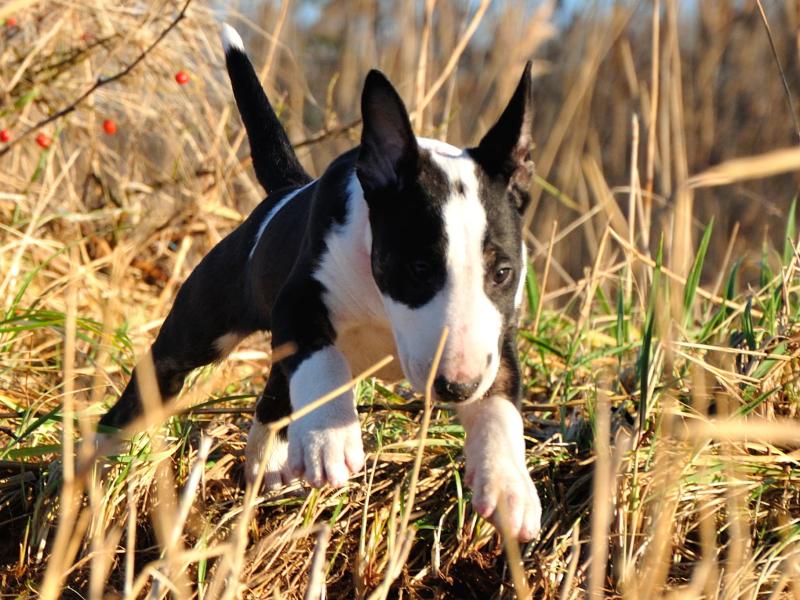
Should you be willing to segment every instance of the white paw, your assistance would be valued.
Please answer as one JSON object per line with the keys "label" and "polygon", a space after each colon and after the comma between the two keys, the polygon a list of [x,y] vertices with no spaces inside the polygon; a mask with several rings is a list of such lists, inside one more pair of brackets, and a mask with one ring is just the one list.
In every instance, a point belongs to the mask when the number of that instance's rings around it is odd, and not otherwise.
{"label": "white paw", "polygon": [[466,482],[473,492],[473,505],[479,514],[520,541],[530,541],[539,533],[541,518],[541,506],[537,491],[528,473],[525,461],[525,449],[522,420],[519,412],[508,399],[491,396],[481,400],[459,407],[458,412],[467,433],[465,448],[466,462]]}
{"label": "white paw", "polygon": [[469,461],[467,465],[466,481],[473,491],[472,505],[480,515],[495,524],[499,529],[503,529],[500,519],[504,519],[509,534],[522,542],[530,541],[538,535],[541,521],[541,506],[537,491],[528,473],[515,461],[507,459],[500,459],[489,464],[483,463],[470,470]]}
{"label": "white paw", "polygon": [[[291,483],[295,479],[291,474],[288,468],[288,442],[277,434],[273,440],[270,453],[266,460],[266,466],[261,486],[268,491],[276,491]],[[260,465],[269,444],[269,430],[267,426],[259,422],[256,417],[252,424],[248,436],[246,451],[245,475],[248,483],[251,485],[255,483]]]}
{"label": "white paw", "polygon": [[334,401],[290,424],[289,429],[289,469],[295,476],[305,478],[313,487],[322,487],[325,483],[337,488],[345,485],[350,476],[360,471],[364,464],[364,456],[360,425],[354,408],[351,401],[349,408],[341,403]]}

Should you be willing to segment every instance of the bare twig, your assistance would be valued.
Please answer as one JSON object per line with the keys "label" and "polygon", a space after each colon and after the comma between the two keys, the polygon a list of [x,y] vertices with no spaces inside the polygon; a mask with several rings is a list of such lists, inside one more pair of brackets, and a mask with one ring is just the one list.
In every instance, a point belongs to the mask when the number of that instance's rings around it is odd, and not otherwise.
{"label": "bare twig", "polygon": [[784,90],[787,103],[798,139],[800,140],[800,124],[795,109],[791,93],[785,73],[780,60],[770,26],[766,15],[762,5],[761,0],[755,0],[767,34],[773,56],[777,67],[779,71]]}
{"label": "bare twig", "polygon": [[8,143],[0,152],[0,157],[4,155],[20,142],[36,131],[49,124],[73,112],[88,98],[97,90],[128,75],[136,66],[144,60],[147,56],[179,23],[183,19],[192,0],[186,0],[183,6],[177,15],[149,46],[142,51],[131,63],[113,75],[106,77],[100,77],[84,92],[68,105],[55,113],[39,121],[21,133],[13,140]]}

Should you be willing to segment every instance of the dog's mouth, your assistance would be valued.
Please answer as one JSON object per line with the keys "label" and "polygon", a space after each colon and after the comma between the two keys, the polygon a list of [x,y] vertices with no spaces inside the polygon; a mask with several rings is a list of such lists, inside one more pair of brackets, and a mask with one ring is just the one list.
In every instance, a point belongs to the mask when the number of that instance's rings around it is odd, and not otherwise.
{"label": "dog's mouth", "polygon": [[496,372],[493,364],[487,365],[487,371],[475,380],[470,382],[452,382],[437,374],[431,377],[432,361],[418,362],[401,357],[400,362],[406,378],[417,393],[425,394],[430,380],[432,398],[436,403],[464,405],[474,402],[485,396],[495,378]]}

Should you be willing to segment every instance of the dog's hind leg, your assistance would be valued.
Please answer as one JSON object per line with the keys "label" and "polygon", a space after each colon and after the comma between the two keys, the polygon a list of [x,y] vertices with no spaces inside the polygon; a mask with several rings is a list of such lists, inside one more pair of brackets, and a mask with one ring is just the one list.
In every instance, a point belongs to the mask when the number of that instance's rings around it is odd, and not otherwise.
{"label": "dog's hind leg", "polygon": [[[224,358],[240,340],[256,330],[264,328],[248,309],[242,283],[243,273],[228,259],[231,242],[236,242],[235,237],[229,236],[205,257],[180,288],[173,306],[151,348],[151,353],[159,395],[164,403],[179,394],[186,377],[192,370]],[[142,386],[138,375],[141,369],[137,367],[118,401],[100,420],[100,428],[123,428],[142,415],[145,407],[141,393]]]}
{"label": "dog's hind leg", "polygon": [[294,479],[287,469],[288,449],[287,428],[282,428],[270,441],[270,424],[288,416],[292,411],[290,402],[289,387],[284,370],[278,365],[273,365],[270,371],[267,383],[256,404],[255,413],[248,437],[246,453],[246,478],[249,483],[254,483],[264,454],[269,451],[262,485],[269,490],[279,489]]}

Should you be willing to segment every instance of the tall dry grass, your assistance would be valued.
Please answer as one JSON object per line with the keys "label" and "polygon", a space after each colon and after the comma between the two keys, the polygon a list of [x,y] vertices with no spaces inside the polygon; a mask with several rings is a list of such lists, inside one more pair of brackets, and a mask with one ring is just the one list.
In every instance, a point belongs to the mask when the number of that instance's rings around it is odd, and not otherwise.
{"label": "tall dry grass", "polygon": [[[0,525],[0,591],[22,597],[322,597],[513,597],[657,597],[754,598],[800,596],[797,396],[798,260],[793,199],[800,160],[789,100],[798,88],[798,5],[719,2],[590,3],[570,14],[545,2],[287,2],[243,6],[191,3],[36,2],[15,0],[0,6],[0,19],[15,18],[0,30],[0,129],[9,130],[13,143],[0,144]],[[181,399],[182,416],[163,415],[106,469],[88,473],[81,445],[152,339],[181,281],[202,256],[261,199],[224,73],[217,36],[220,17],[236,23],[306,166],[315,174],[358,137],[358,95],[365,70],[377,64],[390,75],[411,107],[418,131],[459,144],[473,144],[501,109],[527,57],[535,58],[537,183],[528,216],[533,265],[528,281],[528,313],[519,339],[527,386],[524,407],[529,466],[545,503],[543,535],[525,548],[508,543],[473,513],[461,478],[463,431],[443,408],[368,378],[357,384],[369,461],[365,472],[344,490],[263,498],[240,483],[244,433],[252,401],[263,384],[269,358],[263,336],[251,337],[224,364],[198,371]],[[53,139],[46,149],[34,140],[41,132]],[[117,124],[116,134],[103,133],[107,118]],[[186,85],[175,82],[178,70],[190,75]]]}

